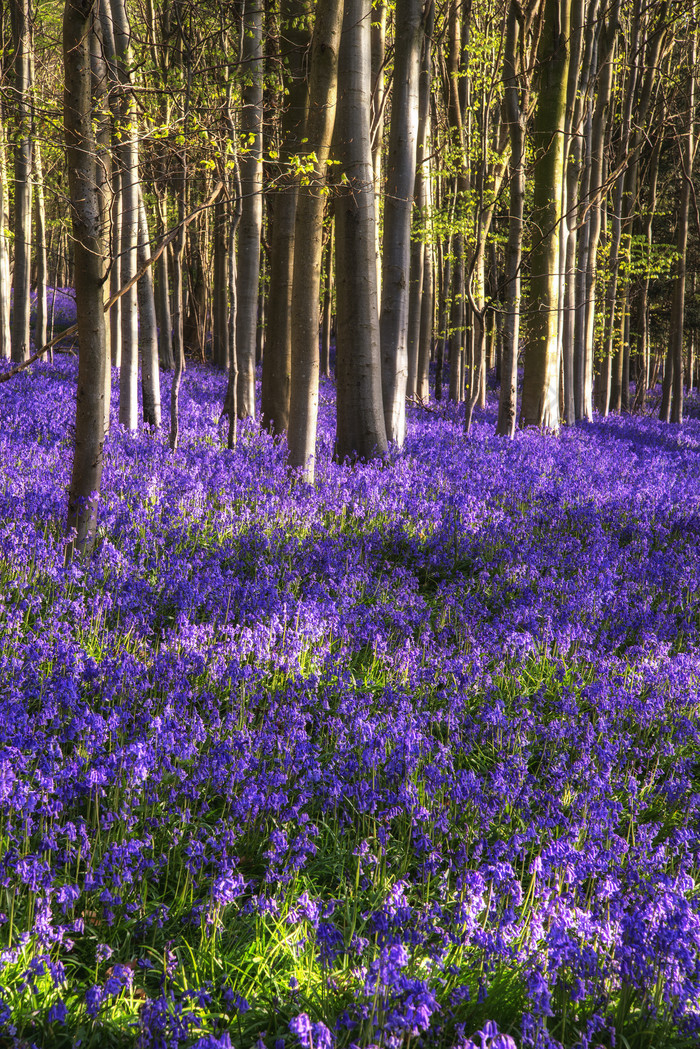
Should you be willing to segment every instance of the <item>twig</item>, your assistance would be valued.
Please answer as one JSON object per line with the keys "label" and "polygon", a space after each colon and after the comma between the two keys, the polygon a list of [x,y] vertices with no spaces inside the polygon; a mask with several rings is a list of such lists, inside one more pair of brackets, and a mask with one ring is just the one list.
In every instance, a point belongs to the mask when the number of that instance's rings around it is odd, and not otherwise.
{"label": "twig", "polygon": [[[149,260],[142,265],[128,282],[105,303],[104,308],[105,313],[128,291],[137,283],[162,254],[169,244],[176,238],[181,228],[185,229],[202,211],[210,207],[224,187],[224,182],[219,182],[205,202],[200,205],[165,235]],[[77,322],[60,333],[34,353],[27,360],[8,371],[0,375],[0,383],[6,382],[38,360],[61,340],[78,333],[78,327]]]}

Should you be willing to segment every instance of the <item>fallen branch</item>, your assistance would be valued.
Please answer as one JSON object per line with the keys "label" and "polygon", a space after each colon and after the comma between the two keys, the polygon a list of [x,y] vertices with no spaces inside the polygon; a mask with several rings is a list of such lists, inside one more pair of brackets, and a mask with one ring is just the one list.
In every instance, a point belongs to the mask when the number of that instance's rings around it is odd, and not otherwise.
{"label": "fallen branch", "polygon": [[[134,276],[105,303],[104,308],[105,313],[128,291],[137,283],[179,233],[180,229],[184,229],[204,210],[210,207],[224,187],[224,182],[219,182],[205,202],[200,205],[165,235],[150,259],[139,268]],[[6,382],[38,360],[62,340],[79,332],[77,322],[60,333],[34,353],[24,362],[0,375],[0,383]]]}

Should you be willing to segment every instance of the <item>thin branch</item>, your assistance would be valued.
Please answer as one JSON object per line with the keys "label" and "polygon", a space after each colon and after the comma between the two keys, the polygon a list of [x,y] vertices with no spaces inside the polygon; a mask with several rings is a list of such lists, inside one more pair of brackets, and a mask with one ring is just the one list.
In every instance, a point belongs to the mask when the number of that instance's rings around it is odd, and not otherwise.
{"label": "thin branch", "polygon": [[[219,182],[205,202],[194,210],[165,235],[149,260],[144,263],[137,271],[135,275],[105,303],[104,308],[105,313],[142,278],[147,271],[157,260],[168,246],[177,236],[183,230],[203,211],[210,207],[224,187],[224,182]],[[0,383],[6,382],[33,364],[59,342],[68,337],[78,333],[78,327],[77,323],[60,333],[34,353],[27,360],[8,371],[0,375]]]}

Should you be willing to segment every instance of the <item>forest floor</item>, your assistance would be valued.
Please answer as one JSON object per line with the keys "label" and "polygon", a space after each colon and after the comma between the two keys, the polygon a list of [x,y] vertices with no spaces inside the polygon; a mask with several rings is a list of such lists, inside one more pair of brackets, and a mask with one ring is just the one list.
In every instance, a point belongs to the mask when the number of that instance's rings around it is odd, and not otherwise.
{"label": "forest floor", "polygon": [[520,432],[512,442],[494,437],[494,407],[478,415],[468,440],[455,408],[410,409],[407,447],[383,463],[333,465],[333,387],[323,384],[318,486],[310,491],[285,471],[283,448],[250,424],[242,424],[237,451],[229,453],[217,424],[224,391],[223,375],[195,366],[186,371],[181,396],[181,448],[172,455],[164,433],[126,433],[114,424],[107,448],[97,550],[91,563],[64,569],[62,532],[72,451],[76,361],[62,355],[0,388],[0,1045],[319,1049],[352,1046],[506,1049],[549,1046],[660,1048],[700,1044],[700,696],[700,402],[691,399],[684,426],[664,426],[650,416],[618,417],[564,430],[559,438]]}

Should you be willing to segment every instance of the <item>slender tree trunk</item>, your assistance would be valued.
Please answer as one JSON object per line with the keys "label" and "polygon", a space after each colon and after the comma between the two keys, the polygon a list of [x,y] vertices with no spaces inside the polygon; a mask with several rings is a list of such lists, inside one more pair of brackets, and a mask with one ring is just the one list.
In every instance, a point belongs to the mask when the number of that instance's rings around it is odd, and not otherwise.
{"label": "slender tree trunk", "polygon": [[178,207],[178,232],[173,245],[173,306],[172,313],[174,366],[170,399],[170,431],[169,442],[172,452],[177,449],[179,441],[179,396],[181,380],[185,365],[183,261],[185,249],[185,236],[184,221],[186,210],[188,179],[188,164],[187,139],[189,128],[191,93],[191,73],[192,55],[190,41],[185,37],[179,4],[176,10],[178,27],[179,59],[186,86],[182,112],[183,132],[183,142],[178,153],[177,162],[178,175],[176,184]]}
{"label": "slender tree trunk", "polygon": [[[605,135],[612,90],[615,40],[618,29],[620,0],[613,0],[600,40],[598,89],[591,131],[591,156],[589,194],[590,215],[588,225],[588,242],[584,288],[585,317],[583,325],[581,372],[582,403],[580,417],[591,421],[593,413],[594,357],[598,253],[605,209],[604,175],[605,171]],[[608,381],[606,377],[603,382],[606,405]]]}
{"label": "slender tree trunk", "polygon": [[525,185],[524,155],[525,147],[526,101],[521,105],[518,72],[518,57],[522,44],[521,38],[523,31],[521,8],[516,0],[511,0],[508,13],[504,59],[504,108],[511,145],[510,168],[510,203],[508,237],[505,254],[505,310],[497,434],[510,437],[514,436],[517,413],[517,366],[520,320],[520,301]]}
{"label": "slender tree trunk", "polygon": [[21,363],[30,355],[30,289],[32,222],[32,167],[31,88],[31,17],[29,0],[13,0],[10,6],[14,53],[14,108],[16,124],[14,154],[14,259],[12,329],[11,333],[13,361]]}
{"label": "slender tree trunk", "polygon": [[672,398],[670,418],[673,423],[679,424],[683,422],[684,374],[683,350],[686,278],[686,259],[688,240],[689,212],[693,172],[696,149],[696,115],[695,111],[696,95],[697,27],[693,26],[689,59],[686,121],[683,140],[680,146],[682,170],[682,180],[678,221],[677,244],[678,259],[673,293],[669,355],[673,360],[673,375]]}
{"label": "slender tree trunk", "polygon": [[63,19],[63,55],[65,76],[64,117],[75,258],[75,283],[80,350],[73,465],[68,503],[66,561],[70,561],[75,553],[89,553],[94,541],[103,459],[105,370],[107,366],[105,325],[102,284],[103,275],[101,209],[97,185],[96,152],[92,123],[90,41],[94,0],[66,0]]}
{"label": "slender tree trunk", "polygon": [[[156,301],[158,320],[158,341],[160,366],[165,370],[172,371],[174,366],[172,331],[172,323],[170,302],[168,252],[163,251],[156,262]],[[167,228],[165,200],[157,193],[156,198],[156,209],[157,229],[159,238],[165,236]]]}
{"label": "slender tree trunk", "polygon": [[141,363],[143,418],[145,424],[157,428],[161,426],[161,400],[156,313],[152,270],[150,266],[151,255],[150,240],[146,211],[142,193],[139,189],[138,198],[138,268],[148,267],[137,284],[139,323],[138,346]]}
{"label": "slender tree trunk", "polygon": [[[431,49],[434,18],[434,0],[430,0],[426,8],[419,79],[416,166],[414,189],[414,215],[422,235],[413,237],[410,250],[410,274],[407,342],[408,348],[408,372],[407,395],[410,400],[419,397],[418,388],[421,383],[419,375],[423,310],[422,298],[425,285],[425,267],[427,258],[425,229],[430,217],[429,203],[430,187],[430,96],[432,77]],[[426,399],[428,395],[425,389],[422,393]]]}
{"label": "slender tree trunk", "polygon": [[[93,104],[95,112],[95,130],[97,154],[97,186],[101,217],[101,251],[104,259],[109,260],[111,256],[110,225],[110,215],[112,203],[112,174],[111,121],[108,114],[109,72],[106,60],[101,18],[96,10],[93,20],[93,31],[90,36],[90,52]],[[106,435],[110,428],[111,388],[111,338],[110,325],[106,322],[106,355],[104,409],[104,425]],[[109,296],[109,283],[106,279],[103,284],[103,301],[107,303]],[[49,338],[53,335],[50,329]]]}
{"label": "slender tree trunk", "polygon": [[[372,5],[371,46],[371,116],[370,121],[375,202],[375,215],[379,216],[381,205],[381,173],[385,119],[385,106],[387,95],[385,84],[387,5],[384,0],[377,0]],[[378,307],[381,310],[381,290],[382,266],[380,244],[380,224],[378,220],[375,224],[375,258],[377,273],[377,285]]]}
{"label": "slender tree trunk", "polygon": [[337,421],[335,455],[340,462],[356,456],[364,460],[387,453],[387,441],[382,406],[379,331],[375,253],[375,206],[369,119],[371,82],[370,41],[371,0],[346,0],[339,63],[339,80],[343,86],[338,105],[338,159],[347,183],[336,199],[337,357]]}
{"label": "slender tree trunk", "polygon": [[270,282],[267,310],[265,350],[262,369],[261,413],[263,426],[274,435],[286,434],[289,425],[291,369],[291,305],[294,253],[295,221],[299,181],[291,166],[294,158],[308,153],[308,143],[303,142],[307,85],[305,75],[305,58],[311,42],[311,0],[282,0],[280,24],[285,54],[285,77],[286,97],[281,119],[280,168],[277,187],[268,192],[272,205],[272,224],[270,254]]}
{"label": "slender tree trunk", "polygon": [[11,297],[10,256],[8,232],[9,227],[8,202],[8,185],[5,142],[5,134],[2,113],[0,109],[0,359],[9,360],[11,355],[10,301]]}
{"label": "slender tree trunk", "polygon": [[406,428],[405,408],[408,373],[408,333],[411,232],[411,216],[415,182],[419,100],[418,93],[423,37],[423,0],[397,0],[393,83],[384,214],[382,275],[382,295],[380,325],[383,403],[387,438],[401,447],[404,443]]}
{"label": "slender tree trunk", "polygon": [[44,189],[40,147],[36,141],[33,156],[34,161],[36,193],[35,202],[35,232],[36,254],[36,308],[34,332],[34,342],[37,349],[43,346],[47,343],[47,265],[46,220]]}
{"label": "slender tree trunk", "polygon": [[[326,170],[336,115],[340,44],[343,9],[342,0],[318,0],[312,43],[308,105],[304,131],[306,146],[316,157],[309,183],[300,187],[295,217],[293,277],[291,307],[291,362],[290,415],[288,437],[288,464],[299,471],[304,481],[313,484],[315,475],[315,451],[317,427],[319,372],[318,314],[323,240],[323,217]],[[372,265],[376,275],[373,256]]]}
{"label": "slender tree trunk", "polygon": [[216,202],[214,210],[214,227],[213,240],[214,260],[213,267],[214,271],[212,295],[212,364],[224,371],[228,364],[228,262],[227,208],[225,200],[220,197]]}
{"label": "slender tree trunk", "polygon": [[423,283],[421,299],[421,307],[416,398],[422,403],[427,403],[430,395],[429,382],[429,373],[433,336],[434,308],[434,273],[432,247],[428,243],[424,247]]}
{"label": "slender tree trunk", "polygon": [[[111,8],[119,86],[119,122],[121,142],[118,153],[121,170],[122,215],[121,220],[121,283],[127,284],[137,272],[138,238],[138,199],[139,193],[137,115],[130,80],[131,53],[130,44],[130,29],[126,8],[126,0],[111,0]],[[121,313],[121,349],[119,423],[134,431],[138,425],[138,332],[137,289],[134,285],[122,298]]]}
{"label": "slender tree trunk", "polygon": [[332,320],[333,279],[334,231],[334,221],[331,214],[331,222],[325,254],[324,268],[322,324],[320,368],[320,375],[326,378],[330,378],[330,351]]}
{"label": "slender tree trunk", "polygon": [[544,19],[538,51],[539,71],[537,108],[534,125],[535,166],[533,194],[533,245],[530,256],[530,288],[528,345],[526,350],[521,415],[521,424],[556,431],[559,427],[559,375],[560,363],[558,350],[559,248],[561,217],[562,181],[564,177],[563,135],[569,55],[569,31],[571,0],[545,0]]}
{"label": "slender tree trunk", "polygon": [[238,237],[237,274],[237,300],[236,343],[238,366],[237,410],[239,418],[255,418],[255,370],[262,217],[262,133],[263,111],[263,51],[262,47],[263,13],[262,0],[251,0],[246,6],[243,23],[242,68],[244,77],[243,104],[240,120],[241,138],[247,147],[240,157],[242,196],[242,211]]}

